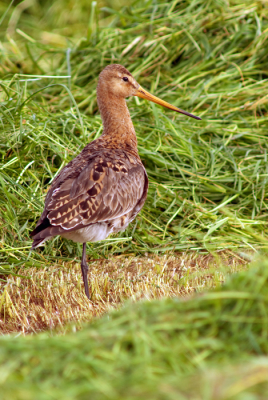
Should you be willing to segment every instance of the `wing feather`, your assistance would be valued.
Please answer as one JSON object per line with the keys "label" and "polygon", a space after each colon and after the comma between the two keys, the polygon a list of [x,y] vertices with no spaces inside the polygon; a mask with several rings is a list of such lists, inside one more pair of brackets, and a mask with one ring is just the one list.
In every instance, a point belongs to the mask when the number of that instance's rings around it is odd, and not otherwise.
{"label": "wing feather", "polygon": [[87,165],[76,177],[69,178],[54,190],[47,205],[47,216],[51,224],[67,230],[79,229],[79,228],[93,223],[116,219],[128,213],[136,207],[143,195],[145,185],[147,181],[146,173],[143,166],[139,163],[133,165],[126,158],[125,162],[114,160],[106,162],[101,159],[97,161],[96,160]]}

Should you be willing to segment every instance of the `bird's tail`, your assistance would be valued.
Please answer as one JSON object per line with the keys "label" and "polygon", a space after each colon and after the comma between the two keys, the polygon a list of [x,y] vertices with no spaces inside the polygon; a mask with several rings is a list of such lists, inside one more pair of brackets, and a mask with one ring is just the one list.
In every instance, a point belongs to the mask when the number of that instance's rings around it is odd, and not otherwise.
{"label": "bird's tail", "polygon": [[33,242],[31,250],[43,245],[43,243],[47,240],[51,238],[51,233],[49,229],[51,226],[49,221],[48,218],[45,218],[42,222],[37,224],[36,228],[30,233],[30,235],[33,239]]}
{"label": "bird's tail", "polygon": [[33,241],[31,249],[32,250],[43,245],[45,241],[51,238],[52,237],[47,237],[45,238],[35,238]]}

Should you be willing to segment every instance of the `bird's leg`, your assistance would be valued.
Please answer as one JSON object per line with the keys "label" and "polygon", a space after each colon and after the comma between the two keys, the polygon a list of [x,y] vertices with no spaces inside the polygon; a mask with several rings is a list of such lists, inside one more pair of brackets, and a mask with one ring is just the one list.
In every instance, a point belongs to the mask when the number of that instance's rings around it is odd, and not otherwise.
{"label": "bird's leg", "polygon": [[88,283],[88,279],[87,275],[88,271],[88,266],[86,262],[86,243],[83,243],[83,250],[81,263],[81,267],[83,279],[85,291],[85,293],[89,300],[90,300],[90,297]]}

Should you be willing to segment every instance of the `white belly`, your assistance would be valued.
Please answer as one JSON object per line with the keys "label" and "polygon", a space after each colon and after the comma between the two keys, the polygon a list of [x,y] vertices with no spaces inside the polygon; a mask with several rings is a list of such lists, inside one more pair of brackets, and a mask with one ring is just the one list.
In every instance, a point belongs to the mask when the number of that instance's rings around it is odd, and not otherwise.
{"label": "white belly", "polygon": [[67,231],[63,233],[59,234],[64,238],[69,239],[75,242],[85,243],[86,242],[95,242],[100,241],[106,239],[113,229],[107,225],[107,223],[103,222],[105,223],[98,223],[84,227],[74,231],[69,232]]}

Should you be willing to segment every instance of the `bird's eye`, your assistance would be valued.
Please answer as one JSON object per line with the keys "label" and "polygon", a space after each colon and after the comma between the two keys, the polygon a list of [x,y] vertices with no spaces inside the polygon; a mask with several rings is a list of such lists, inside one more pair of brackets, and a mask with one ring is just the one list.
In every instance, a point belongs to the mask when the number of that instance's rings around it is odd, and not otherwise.
{"label": "bird's eye", "polygon": [[123,77],[123,79],[122,77],[123,81],[127,82],[128,81],[128,77]]}

